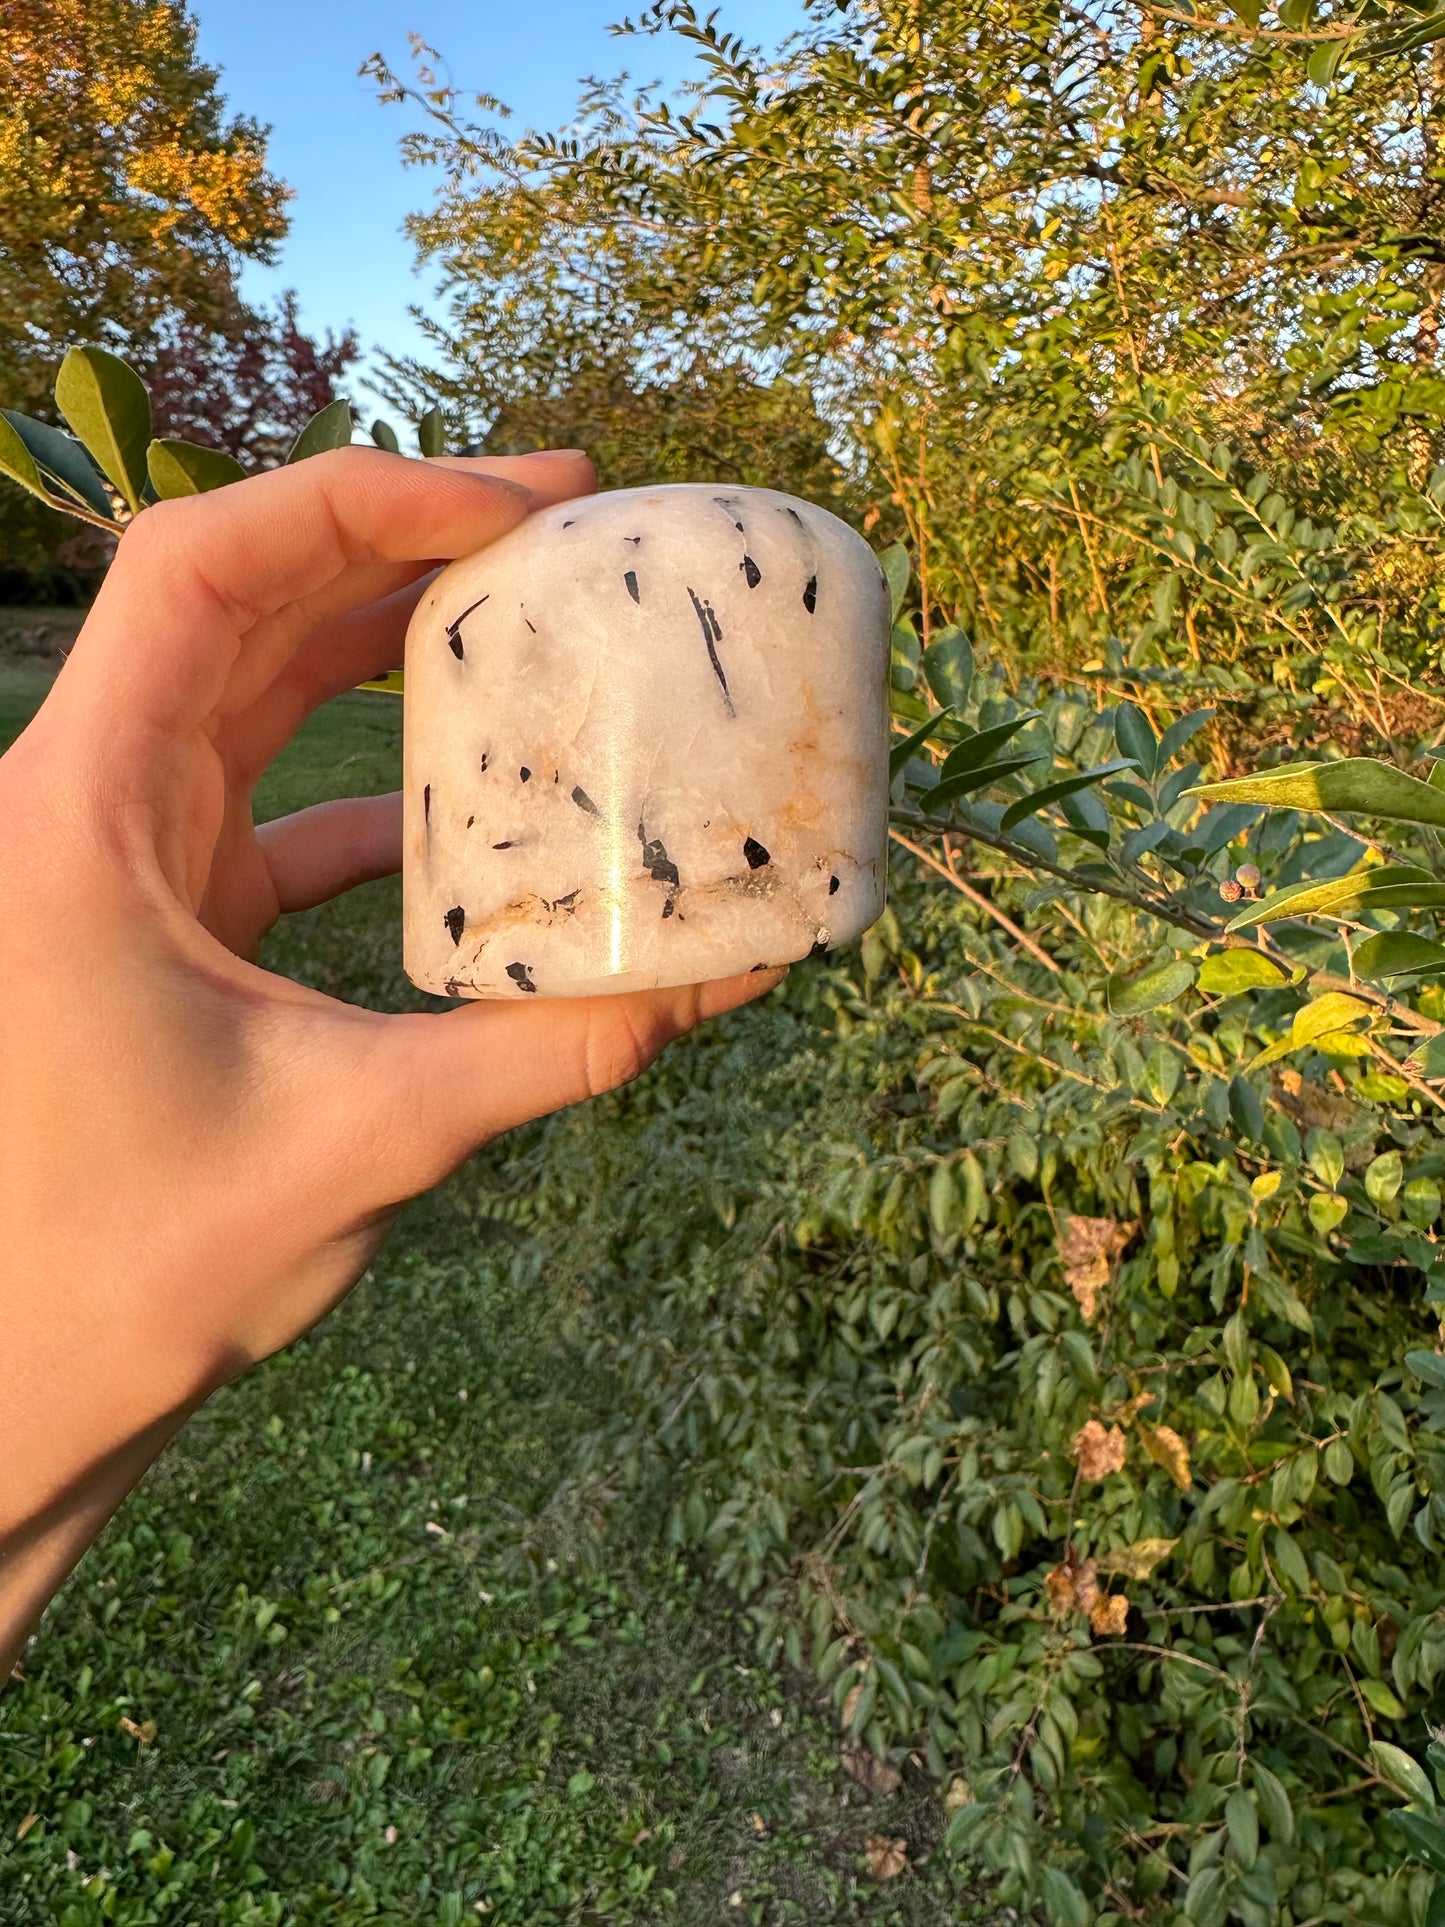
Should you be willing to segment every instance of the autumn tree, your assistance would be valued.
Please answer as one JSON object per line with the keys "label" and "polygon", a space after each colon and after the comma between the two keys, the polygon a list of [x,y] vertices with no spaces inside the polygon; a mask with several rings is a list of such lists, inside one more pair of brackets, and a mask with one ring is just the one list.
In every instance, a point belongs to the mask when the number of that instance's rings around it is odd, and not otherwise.
{"label": "autumn tree", "polygon": [[[265,130],[249,117],[228,115],[215,72],[197,59],[194,24],[180,0],[9,0],[0,13],[0,388],[9,406],[44,415],[56,366],[69,343],[83,340],[142,355],[177,325],[237,324],[234,271],[242,256],[268,262],[286,229],[286,189],[266,168]],[[35,562],[53,553],[54,534],[45,516],[6,490],[0,536],[6,560]]]}

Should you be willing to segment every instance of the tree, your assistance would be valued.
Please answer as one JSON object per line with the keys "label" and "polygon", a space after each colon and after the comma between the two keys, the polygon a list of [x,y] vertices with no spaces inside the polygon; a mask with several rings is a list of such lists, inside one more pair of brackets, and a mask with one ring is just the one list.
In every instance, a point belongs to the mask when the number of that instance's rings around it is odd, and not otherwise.
{"label": "tree", "polygon": [[[215,71],[196,60],[194,24],[179,0],[8,0],[0,15],[0,389],[11,407],[46,416],[56,366],[71,341],[88,341],[142,355],[172,326],[237,323],[234,269],[241,256],[269,261],[286,228],[286,189],[265,167],[265,130],[248,117],[227,115]],[[42,565],[54,556],[54,530],[43,512],[6,490],[0,536],[7,562]]]}
{"label": "tree", "polygon": [[[667,0],[627,30],[679,32],[696,50],[703,73],[690,103],[595,83],[582,98],[574,133],[508,139],[423,68],[420,101],[432,127],[408,138],[407,157],[442,168],[437,204],[411,223],[420,251],[444,267],[452,325],[433,334],[446,373],[476,402],[551,380],[590,341],[646,367],[734,366],[787,375],[815,397],[839,444],[852,443],[863,496],[897,506],[919,557],[923,632],[957,619],[1004,656],[1077,665],[1101,659],[1111,635],[1143,661],[1176,637],[1196,661],[1287,656],[1290,682],[1307,688],[1339,625],[1314,607],[1289,625],[1261,619],[1239,579],[1181,573],[1170,494],[1200,481],[1181,444],[1202,432],[1284,478],[1294,515],[1338,529],[1346,501],[1386,528],[1439,452],[1438,306],[1445,246],[1435,128],[1445,108],[1440,67],[1415,11],[1369,5],[1362,16],[1286,0],[1278,17],[1055,0],[815,0],[809,31],[766,59],[680,0]],[[1373,583],[1384,619],[1413,632],[1419,590],[1384,553]],[[374,60],[389,98],[412,91]]]}

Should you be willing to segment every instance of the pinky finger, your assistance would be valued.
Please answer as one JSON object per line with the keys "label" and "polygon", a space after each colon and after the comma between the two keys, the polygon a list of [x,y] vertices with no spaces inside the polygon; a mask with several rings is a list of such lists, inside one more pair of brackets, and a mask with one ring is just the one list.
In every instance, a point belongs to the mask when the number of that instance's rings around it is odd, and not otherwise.
{"label": "pinky finger", "polygon": [[312,908],[361,884],[394,874],[401,868],[402,832],[402,797],[399,791],[376,796],[328,801],[260,825],[256,832],[283,914]]}

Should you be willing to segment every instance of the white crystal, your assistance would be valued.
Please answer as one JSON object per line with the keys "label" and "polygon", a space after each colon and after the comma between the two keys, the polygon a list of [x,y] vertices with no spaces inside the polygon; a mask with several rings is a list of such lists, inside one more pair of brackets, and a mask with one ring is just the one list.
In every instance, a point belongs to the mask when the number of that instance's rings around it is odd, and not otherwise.
{"label": "white crystal", "polygon": [[889,592],[868,544],[831,513],[772,490],[684,484],[610,492],[544,509],[494,545],[445,569],[416,611],[405,642],[404,953],[407,974],[422,990],[456,996],[579,995],[683,984],[789,962],[860,935],[883,910],[887,841]]}

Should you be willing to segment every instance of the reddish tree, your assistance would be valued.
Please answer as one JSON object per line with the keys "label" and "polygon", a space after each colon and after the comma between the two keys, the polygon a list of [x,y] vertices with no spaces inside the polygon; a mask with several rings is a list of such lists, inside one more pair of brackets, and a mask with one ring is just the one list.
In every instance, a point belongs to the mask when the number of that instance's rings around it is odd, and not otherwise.
{"label": "reddish tree", "polygon": [[218,326],[201,325],[172,316],[145,346],[131,353],[152,394],[156,435],[184,438],[223,449],[249,468],[279,462],[306,420],[338,397],[338,383],[361,355],[357,331],[349,328],[338,338],[329,331],[321,344],[299,325],[295,291],[286,291],[272,310],[252,308],[238,301]]}

